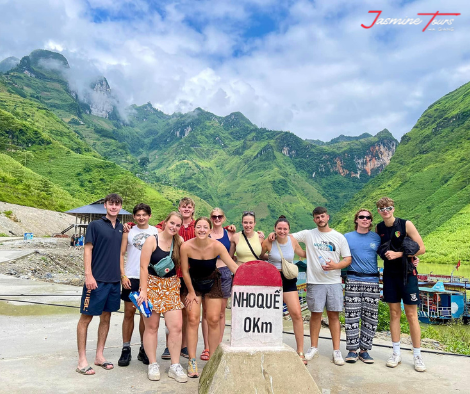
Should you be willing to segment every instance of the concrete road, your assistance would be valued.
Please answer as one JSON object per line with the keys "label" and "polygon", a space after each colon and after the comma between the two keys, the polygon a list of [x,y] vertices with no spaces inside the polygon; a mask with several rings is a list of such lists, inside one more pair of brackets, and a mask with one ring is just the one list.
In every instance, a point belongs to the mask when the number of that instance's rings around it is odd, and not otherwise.
{"label": "concrete road", "polygon": [[26,256],[32,253],[34,253],[34,250],[0,250],[0,263],[18,259],[19,258]]}
{"label": "concrete road", "polygon": [[[71,286],[32,281],[0,275],[0,298],[14,299],[45,303],[67,305],[60,307],[0,300],[0,363],[1,379],[0,392],[19,393],[66,393],[89,392],[112,393],[197,393],[198,379],[191,379],[185,384],[177,383],[166,376],[171,361],[160,360],[164,339],[163,321],[159,333],[158,361],[163,375],[159,382],[150,382],[146,376],[146,367],[136,359],[139,346],[138,334],[134,333],[132,343],[133,359],[129,367],[117,367],[122,345],[121,334],[122,313],[113,313],[105,356],[115,364],[115,369],[108,372],[96,366],[94,376],[83,376],[75,372],[77,360],[76,343],[76,326],[79,316],[78,306],[81,289]],[[310,362],[307,368],[324,393],[437,393],[470,392],[470,358],[431,354],[423,354],[429,371],[417,374],[413,368],[411,351],[402,351],[403,363],[395,369],[386,368],[385,363],[391,352],[389,348],[375,347],[371,353],[377,362],[373,366],[359,362],[339,367],[331,363],[331,340],[320,339],[320,356]],[[93,364],[97,335],[98,318],[90,324],[88,343],[88,361]],[[54,294],[53,297],[36,297],[30,296],[12,297],[11,294]],[[283,340],[289,345],[295,347],[294,336],[286,333]],[[224,341],[230,340],[230,327],[226,327]],[[322,329],[321,336],[328,336],[330,331]],[[188,362],[182,357],[181,362],[185,370]],[[201,371],[206,362],[198,361],[198,365]],[[305,336],[305,350],[309,345],[309,338]],[[198,356],[202,350],[202,337],[198,349]],[[341,349],[345,357],[346,351],[342,342]],[[138,323],[136,315],[136,328]]]}

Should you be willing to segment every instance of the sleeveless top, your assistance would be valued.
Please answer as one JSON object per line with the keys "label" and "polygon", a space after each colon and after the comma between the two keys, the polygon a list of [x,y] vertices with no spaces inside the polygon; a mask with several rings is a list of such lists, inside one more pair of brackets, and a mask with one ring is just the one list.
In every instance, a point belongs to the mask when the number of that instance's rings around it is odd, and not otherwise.
{"label": "sleeveless top", "polygon": [[[387,227],[384,222],[380,222],[377,226],[377,231],[380,237],[381,241],[381,245],[391,240],[391,249],[397,251],[399,250],[403,241],[406,236],[406,220],[398,218],[395,218],[395,221],[392,227]],[[403,271],[402,264],[402,258],[400,257],[393,260],[384,259],[384,274],[402,275]]]}
{"label": "sleeveless top", "polygon": [[211,259],[205,260],[195,259],[188,256],[189,272],[191,278],[204,278],[210,276],[216,269],[217,256]]}
{"label": "sleeveless top", "polygon": [[[209,237],[218,241],[224,245],[227,250],[227,252],[230,252],[230,248],[231,244],[228,234],[227,230],[226,229],[222,229],[224,230],[223,237],[218,239],[212,238],[209,234]],[[217,256],[217,258],[220,258],[220,256]]]}
{"label": "sleeveless top", "polygon": [[[238,245],[237,243],[236,247],[237,263],[243,263],[256,260],[258,259],[254,256],[245,240],[245,238],[242,233],[240,233]],[[247,237],[250,244],[253,250],[258,257],[261,253],[262,247],[259,238],[258,233],[254,232],[254,235],[250,238]]]}
{"label": "sleeveless top", "polygon": [[[157,246],[155,250],[153,252],[150,258],[150,263],[148,267],[148,271],[149,275],[158,276],[155,271],[150,265],[151,264],[153,265],[158,263],[161,259],[169,255],[170,251],[164,251],[158,247],[158,240],[157,238]],[[174,268],[168,272],[165,276],[162,277],[167,278],[176,275],[176,269]]]}
{"label": "sleeveless top", "polygon": [[[278,242],[277,241],[273,241],[271,249],[268,256],[268,262],[274,265],[278,270],[282,269],[281,257],[277,246]],[[284,259],[290,262],[293,262],[294,256],[294,251],[290,237],[289,235],[287,244],[279,244],[283,255]]]}

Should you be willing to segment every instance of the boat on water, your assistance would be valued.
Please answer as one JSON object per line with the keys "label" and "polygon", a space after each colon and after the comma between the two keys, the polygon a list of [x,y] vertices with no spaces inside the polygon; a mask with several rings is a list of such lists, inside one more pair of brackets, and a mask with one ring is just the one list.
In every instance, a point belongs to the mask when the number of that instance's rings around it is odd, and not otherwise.
{"label": "boat on water", "polygon": [[449,322],[454,319],[458,319],[468,315],[468,308],[466,304],[466,294],[460,291],[450,290],[445,289],[443,281],[438,281],[432,288],[421,286],[419,287],[420,293],[420,303],[418,307],[418,317],[421,322],[429,324],[436,324]]}

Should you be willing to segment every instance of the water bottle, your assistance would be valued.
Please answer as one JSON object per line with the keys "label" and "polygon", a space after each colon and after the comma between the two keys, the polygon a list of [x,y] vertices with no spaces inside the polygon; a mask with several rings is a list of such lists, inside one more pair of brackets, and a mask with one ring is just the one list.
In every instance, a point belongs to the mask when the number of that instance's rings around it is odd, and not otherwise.
{"label": "water bottle", "polygon": [[129,298],[140,313],[147,318],[151,316],[153,306],[150,300],[146,301],[148,302],[144,302],[139,306],[137,300],[139,296],[139,292],[134,291],[129,294]]}
{"label": "water bottle", "polygon": [[[319,255],[318,258],[320,263],[322,267],[326,265],[328,260],[327,260],[321,255]],[[330,271],[322,271],[326,274]]]}

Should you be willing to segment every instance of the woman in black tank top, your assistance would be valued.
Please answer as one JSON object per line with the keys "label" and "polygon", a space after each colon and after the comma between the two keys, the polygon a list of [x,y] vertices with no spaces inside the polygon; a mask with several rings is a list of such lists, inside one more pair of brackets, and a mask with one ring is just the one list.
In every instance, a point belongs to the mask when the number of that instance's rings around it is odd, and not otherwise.
{"label": "woman in black tank top", "polygon": [[181,248],[181,267],[187,290],[185,301],[188,315],[187,332],[189,360],[188,371],[188,377],[198,377],[196,358],[196,351],[198,336],[198,330],[200,318],[200,304],[204,296],[204,305],[208,328],[209,353],[211,357],[219,343],[220,335],[220,328],[219,324],[221,304],[223,295],[221,289],[220,274],[217,269],[216,264],[218,256],[227,265],[231,272],[235,273],[238,266],[231,258],[223,244],[216,240],[209,238],[209,234],[212,227],[212,222],[208,218],[202,217],[195,220],[195,238],[184,243]]}
{"label": "woman in black tank top", "polygon": [[[182,310],[184,306],[180,298],[180,281],[176,274],[176,270],[180,265],[180,247],[183,241],[178,233],[182,224],[182,216],[177,212],[171,212],[165,220],[165,230],[159,230],[158,235],[148,237],[142,248],[140,264],[140,294],[138,299],[140,303],[148,300],[152,301],[152,315],[148,318],[144,318],[145,330],[143,336],[144,348],[149,360],[148,375],[149,380],[158,380],[160,375],[159,369],[156,361],[157,335],[160,319],[160,314],[164,315],[166,325],[169,331],[168,346],[173,366],[169,372],[169,376],[174,378],[181,382],[186,378],[179,362],[182,339]],[[163,259],[170,255],[170,250],[174,267],[159,275],[152,266],[157,265]],[[178,370],[177,377],[174,373]]]}

